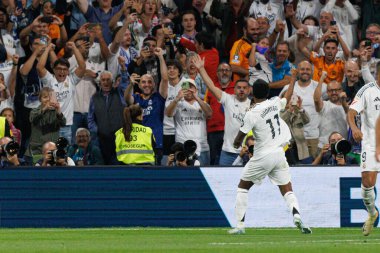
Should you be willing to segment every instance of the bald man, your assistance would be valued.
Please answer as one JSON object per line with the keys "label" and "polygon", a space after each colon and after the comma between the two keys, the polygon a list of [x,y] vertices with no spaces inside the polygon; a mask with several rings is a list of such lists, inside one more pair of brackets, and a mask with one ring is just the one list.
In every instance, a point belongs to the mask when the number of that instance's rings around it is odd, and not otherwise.
{"label": "bald man", "polygon": [[45,142],[42,147],[42,150],[43,156],[40,160],[39,159],[35,165],[36,166],[75,166],[75,162],[69,157],[63,158],[54,159],[53,154],[53,152],[58,149],[57,148],[56,144],[53,142]]}
{"label": "bald man", "polygon": [[356,95],[356,94],[365,83],[362,77],[361,78],[360,69],[358,63],[354,61],[350,60],[347,60],[345,64],[344,72],[345,80],[342,84],[343,91],[346,92],[349,103],[353,100]]}
{"label": "bald man", "polygon": [[[319,127],[320,118],[319,113],[315,110],[313,95],[315,90],[318,85],[316,81],[312,80],[312,65],[307,61],[303,61],[299,63],[297,70],[298,72],[298,80],[295,84],[293,94],[298,95],[302,100],[302,105],[304,109],[310,117],[310,122],[304,126],[304,133],[306,141],[308,146],[309,154],[315,158],[318,154],[318,149]],[[288,89],[289,85],[286,85],[281,92],[281,95],[285,93]],[[322,94],[326,95],[326,86],[322,86]]]}

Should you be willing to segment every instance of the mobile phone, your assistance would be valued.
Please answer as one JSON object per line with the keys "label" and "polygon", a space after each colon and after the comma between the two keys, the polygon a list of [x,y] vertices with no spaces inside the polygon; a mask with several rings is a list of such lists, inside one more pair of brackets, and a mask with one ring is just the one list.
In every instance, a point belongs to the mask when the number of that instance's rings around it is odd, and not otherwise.
{"label": "mobile phone", "polygon": [[49,23],[47,24],[53,23],[54,19],[52,16],[44,16],[39,20],[43,23]]}
{"label": "mobile phone", "polygon": [[88,29],[91,30],[95,28],[95,27],[99,25],[98,23],[91,23],[88,25]]}
{"label": "mobile phone", "polygon": [[330,25],[332,26],[336,25],[336,21],[335,20],[331,20],[333,21],[330,21]]}
{"label": "mobile phone", "polygon": [[41,36],[40,39],[40,43],[44,45],[47,45],[48,43],[48,38],[45,36]]}
{"label": "mobile phone", "polygon": [[49,94],[50,99],[50,103],[58,103],[56,95],[56,92],[55,91],[51,91]]}
{"label": "mobile phone", "polygon": [[367,47],[371,47],[372,45],[371,41],[367,40],[366,39],[364,46]]}
{"label": "mobile phone", "polygon": [[187,90],[191,87],[190,86],[189,82],[183,82],[181,85],[181,89],[183,90]]}

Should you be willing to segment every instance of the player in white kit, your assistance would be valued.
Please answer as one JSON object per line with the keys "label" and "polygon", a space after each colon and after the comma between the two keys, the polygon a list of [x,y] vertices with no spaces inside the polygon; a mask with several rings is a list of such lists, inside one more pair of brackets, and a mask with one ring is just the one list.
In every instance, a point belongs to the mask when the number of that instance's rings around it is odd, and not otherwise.
{"label": "player in white kit", "polygon": [[280,118],[279,114],[281,109],[285,108],[287,102],[286,98],[281,99],[278,97],[274,97],[268,100],[269,88],[268,83],[260,79],[253,83],[253,99],[255,103],[246,114],[239,132],[236,137],[234,143],[235,148],[240,147],[245,136],[251,129],[255,138],[254,155],[244,167],[240,182],[238,186],[235,210],[235,214],[237,219],[237,227],[229,231],[230,234],[241,234],[245,233],[244,224],[245,215],[248,203],[248,190],[255,184],[260,184],[263,179],[268,175],[272,183],[278,186],[289,208],[293,215],[294,224],[300,229],[302,233],[308,234],[312,233],[311,229],[303,224],[299,211],[298,201],[292,190],[292,186],[290,180],[289,166],[286,160],[283,147],[288,143],[291,137],[290,131],[285,122]]}
{"label": "player in white kit", "polygon": [[[380,165],[378,157],[375,154],[376,148],[375,137],[375,131],[376,121],[380,114],[380,63],[378,63],[376,68],[377,72],[377,81],[371,82],[362,87],[358,92],[351,105],[348,114],[348,122],[352,130],[353,137],[357,143],[362,142],[361,162],[362,178],[361,192],[362,194],[364,205],[366,206],[368,213],[368,217],[363,226],[362,231],[364,236],[368,236],[370,233],[379,214],[375,206],[375,192],[374,188],[376,184],[377,175],[380,170]],[[359,112],[361,115],[361,120],[362,124],[360,130],[355,123],[355,117]]]}

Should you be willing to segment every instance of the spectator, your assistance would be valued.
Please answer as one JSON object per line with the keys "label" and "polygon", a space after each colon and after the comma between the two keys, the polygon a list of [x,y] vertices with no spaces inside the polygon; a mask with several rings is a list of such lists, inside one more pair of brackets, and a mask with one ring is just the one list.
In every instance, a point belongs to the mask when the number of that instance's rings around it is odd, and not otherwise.
{"label": "spectator", "polygon": [[117,158],[120,163],[130,165],[154,165],[155,163],[154,151],[153,149],[155,141],[154,135],[152,129],[143,125],[142,126],[143,116],[143,109],[138,105],[131,105],[124,109],[124,119],[123,128],[119,129],[115,134],[116,152]]}
{"label": "spectator", "polygon": [[251,100],[247,98],[250,92],[250,88],[249,84],[247,80],[239,80],[235,82],[234,95],[228,94],[220,89],[216,87],[212,80],[208,75],[205,68],[205,61],[198,57],[194,59],[194,63],[198,69],[209,90],[223,106],[226,117],[229,120],[225,122],[225,127],[223,147],[221,152],[220,157],[219,165],[232,165],[236,158],[240,154],[240,150],[233,147],[234,136],[241,126],[243,122],[244,115],[249,108],[251,103]]}
{"label": "spectator", "polygon": [[[15,145],[11,137],[3,137],[0,139],[0,143],[1,159],[0,164],[1,168],[13,167],[18,166],[26,165],[24,161],[22,159],[18,158],[17,152],[14,154],[7,151],[6,150],[6,145]],[[5,151],[4,149],[5,147]]]}
{"label": "spectator", "polygon": [[[302,101],[302,106],[306,113],[308,114],[310,121],[309,123],[304,125],[304,135],[307,143],[308,149],[309,154],[315,158],[318,154],[319,132],[320,116],[315,107],[314,102],[313,94],[319,83],[311,79],[312,75],[312,65],[307,61],[302,61],[298,66],[297,73],[298,71],[298,79],[295,83],[293,92],[289,93],[290,98],[293,94],[299,97]],[[326,92],[326,88],[324,84],[322,87],[322,98],[327,97]],[[289,89],[288,85],[283,88],[281,93],[284,94]]]}
{"label": "spectator", "polygon": [[[338,47],[339,42],[334,39],[325,39],[323,50],[324,50],[324,56],[320,56],[315,52],[310,52],[300,38],[298,45],[299,50],[309,59],[314,66],[313,80],[319,80],[321,76],[323,71],[327,72],[327,77],[325,81],[327,84],[333,81],[339,82],[339,83],[343,81],[344,69],[344,61],[336,58]],[[339,41],[342,41],[341,36]],[[300,33],[299,36],[303,36]]]}
{"label": "spectator", "polygon": [[336,155],[332,153],[331,149],[333,144],[335,144],[339,141],[344,139],[342,135],[338,132],[333,131],[329,136],[328,140],[329,140],[328,144],[325,144],[322,149],[320,153],[316,158],[313,163],[313,165],[318,165],[323,164],[321,165],[341,166],[352,165],[357,164],[356,160],[349,156],[350,155],[336,154]]}
{"label": "spectator", "polygon": [[185,141],[185,144],[178,142],[174,143],[170,149],[171,153],[168,158],[167,166],[176,166],[181,167],[196,166],[200,166],[200,163],[198,159],[198,156],[195,154],[192,155],[187,153],[185,149],[186,143],[189,141]]}
{"label": "spectator", "polygon": [[356,95],[356,94],[360,89],[365,84],[364,81],[360,75],[360,71],[358,63],[354,61],[350,60],[345,63],[345,66],[344,71],[345,79],[342,84],[343,91],[347,94],[348,103],[350,104],[353,100]]}
{"label": "spectator", "polygon": [[54,140],[58,139],[61,127],[66,126],[66,119],[63,113],[62,113],[60,104],[57,100],[55,91],[51,88],[45,87],[41,89],[39,96],[40,105],[36,108],[31,111],[30,116],[30,120],[32,128],[31,132],[31,136],[28,148],[26,154],[27,160],[43,153],[41,149],[43,144],[43,143]]}
{"label": "spectator", "polygon": [[[143,109],[143,125],[152,128],[156,141],[155,151],[156,157],[156,165],[161,164],[161,162],[163,151],[163,119],[165,107],[165,99],[167,98],[168,88],[168,80],[167,67],[163,56],[163,52],[161,48],[154,49],[155,56],[157,56],[160,62],[161,81],[159,87],[159,92],[155,92],[155,83],[152,75],[148,74],[142,75],[139,83],[137,80],[140,76],[132,73],[131,79],[132,83],[127,88],[124,96],[129,106],[137,102]],[[133,94],[133,84],[139,84],[140,93]]]}
{"label": "spectator", "polygon": [[65,155],[63,158],[54,156],[53,153],[57,151],[57,148],[56,143],[50,141],[43,143],[42,150],[42,158],[38,160],[35,164],[35,166],[44,166],[42,167],[51,166],[75,166],[75,164],[73,160],[69,157]]}
{"label": "spectator", "polygon": [[236,41],[243,36],[243,28],[245,21],[245,17],[247,16],[251,1],[243,0],[239,0],[227,1],[227,3],[222,3],[221,0],[213,0],[210,9],[210,15],[221,20],[221,34],[217,48],[220,54],[220,58],[223,60],[229,60],[230,51],[235,41]]}
{"label": "spectator", "polygon": [[76,140],[76,144],[73,145],[68,148],[68,156],[74,161],[77,166],[96,165],[103,165],[104,163],[101,153],[100,149],[95,145],[91,141],[90,131],[85,128],[77,128],[75,136]]}
{"label": "spectator", "polygon": [[3,117],[5,117],[8,123],[13,138],[15,142],[17,142],[20,147],[21,143],[21,131],[14,126],[14,122],[15,116],[14,111],[13,109],[8,107],[3,109],[0,114]]}
{"label": "spectator", "polygon": [[176,142],[184,143],[187,140],[192,140],[196,142],[197,146],[197,150],[196,152],[199,157],[200,165],[204,166],[209,164],[209,147],[207,142],[206,119],[210,118],[212,114],[212,111],[209,105],[200,99],[197,95],[197,90],[195,82],[191,79],[185,79],[181,85],[182,89],[179,92],[177,96],[165,110],[165,114],[170,117],[174,117],[174,120],[176,128]]}
{"label": "spectator", "polygon": [[352,50],[357,43],[357,33],[355,27],[360,16],[360,7],[356,5],[352,5],[350,1],[346,0],[329,0],[325,6],[324,10],[330,11],[333,15],[337,25],[342,33],[342,36],[349,49]]}
{"label": "spectator", "polygon": [[341,84],[335,81],[330,82],[327,87],[327,93],[329,100],[327,101],[323,101],[321,96],[322,86],[324,81],[327,76],[327,72],[322,72],[322,75],[317,87],[314,92],[314,100],[316,111],[320,113],[321,117],[320,128],[319,145],[320,149],[324,144],[328,143],[328,134],[336,130],[344,137],[347,137],[347,127],[346,114],[348,111],[347,97],[346,93],[342,91]]}
{"label": "spectator", "polygon": [[245,166],[248,161],[253,157],[254,144],[255,140],[252,135],[248,137],[246,137],[245,143],[242,147],[238,157],[235,160],[232,165],[235,166]]}
{"label": "spectator", "polygon": [[142,76],[146,74],[150,74],[153,78],[156,85],[160,83],[161,78],[160,67],[161,63],[160,59],[156,56],[155,51],[157,47],[157,41],[152,37],[148,37],[144,39],[143,46],[140,51],[140,57],[136,58],[128,64],[128,72],[130,76],[134,73]]}
{"label": "spectator", "polygon": [[269,62],[267,58],[267,52],[269,48],[269,40],[267,37],[263,37],[259,36],[258,43],[252,43],[252,47],[249,56],[249,82],[251,87],[256,80],[261,79],[267,82],[272,82],[272,71],[269,65]]}
{"label": "spectator", "polygon": [[380,2],[377,0],[369,0],[367,1],[361,1],[361,8],[362,14],[366,14],[365,15],[361,15],[361,20],[362,38],[365,38],[366,34],[364,34],[364,30],[365,32],[371,24],[380,24],[380,16],[378,15],[380,12]]}
{"label": "spectator", "polygon": [[[181,64],[176,60],[168,60],[166,64],[168,69],[168,89],[167,98],[165,102],[165,108],[169,106],[169,105],[176,97],[178,93],[181,89],[181,80],[184,78],[181,78],[182,68]],[[175,143],[175,127],[173,118],[166,115],[164,115],[163,128],[163,160],[161,164],[164,165],[166,164],[167,156],[171,155],[170,154],[171,148]]]}
{"label": "spectator", "polygon": [[94,7],[89,4],[88,0],[76,0],[79,8],[89,22],[94,23],[101,24],[105,41],[108,45],[112,40],[112,35],[108,24],[110,20],[123,6],[123,4],[118,5],[114,7],[110,6],[112,1],[104,0],[98,0],[99,7]]}
{"label": "spectator", "polygon": [[[224,135],[225,125],[225,120],[224,107],[220,104],[218,99],[208,89],[205,96],[205,100],[210,106],[213,112],[211,118],[207,120],[207,138],[210,149],[210,165],[218,165],[220,158],[220,154],[222,150]],[[218,80],[215,84],[215,86],[228,94],[234,94],[235,83],[231,81],[232,73],[231,66],[227,63],[220,63],[217,72]]]}
{"label": "spectator", "polygon": [[[66,120],[66,126],[60,128],[60,135],[66,138],[71,144],[71,127],[73,123],[74,106],[73,99],[74,99],[75,87],[85,74],[86,66],[82,54],[76,46],[74,42],[67,42],[67,48],[73,51],[78,64],[78,66],[73,73],[69,73],[70,65],[68,61],[62,58],[55,61],[53,70],[54,74],[53,76],[45,67],[49,51],[53,49],[53,44],[49,42],[37,65],[37,72],[43,86],[52,88],[55,92],[56,96]],[[86,42],[83,42],[79,45],[82,45]]]}
{"label": "spectator", "polygon": [[290,81],[291,69],[295,67],[289,62],[288,58],[290,54],[289,45],[287,42],[279,42],[275,48],[275,57],[273,62],[269,65],[271,69],[272,73],[272,82],[269,83],[270,90],[269,97],[278,96],[285,85],[289,84]]}
{"label": "spectator", "polygon": [[243,37],[235,42],[230,52],[230,64],[232,68],[233,74],[233,80],[235,81],[241,79],[248,79],[249,71],[248,72],[249,63],[248,56],[252,46],[251,45],[252,43],[257,41],[259,34],[259,27],[258,23],[255,19],[251,18],[247,18],[244,24],[244,30],[243,28],[244,33]]}
{"label": "spectator", "polygon": [[[293,6],[296,6],[296,13],[295,17],[300,21],[304,20],[306,17],[311,16],[318,17],[321,12],[321,10],[326,1],[327,0],[294,0],[293,2]],[[286,8],[285,12],[288,9]]]}
{"label": "spectator", "polygon": [[111,72],[107,71],[103,71],[100,75],[100,90],[92,96],[89,109],[88,118],[89,129],[93,140],[98,139],[105,165],[117,164],[115,149],[115,133],[123,124],[123,110],[126,105],[123,95],[123,90],[125,87],[127,75],[124,73],[121,83],[117,88],[113,88],[113,76]]}
{"label": "spectator", "polygon": [[[97,83],[99,74],[104,70],[104,65],[89,60],[89,50],[90,44],[86,37],[79,37],[75,42],[75,44],[82,56],[85,61],[86,67],[85,73],[82,79],[76,84],[75,89],[74,98],[73,96],[74,107],[73,122],[71,127],[71,131],[72,135],[71,142],[74,143],[77,129],[80,128],[88,128],[88,122],[87,120],[90,101],[92,96],[96,93],[97,89]],[[69,71],[72,73],[79,67],[75,56],[73,55],[68,61],[70,65]]]}

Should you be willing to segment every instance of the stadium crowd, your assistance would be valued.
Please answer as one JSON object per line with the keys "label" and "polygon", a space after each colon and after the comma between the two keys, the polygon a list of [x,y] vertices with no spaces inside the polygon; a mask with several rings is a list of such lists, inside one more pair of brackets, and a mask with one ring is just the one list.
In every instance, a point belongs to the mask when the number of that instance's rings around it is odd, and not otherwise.
{"label": "stadium crowd", "polygon": [[[179,0],[0,0],[0,138],[3,166],[33,165],[48,166],[67,166],[133,164],[154,165],[244,165],[254,153],[254,136],[247,138],[244,146],[237,149],[232,145],[246,112],[253,104],[251,100],[253,83],[261,79],[270,84],[270,97],[282,96],[287,98],[288,104],[281,116],[291,129],[292,139],[285,149],[289,164],[302,164],[347,165],[360,163],[361,144],[355,141],[346,116],[350,105],[360,88],[367,83],[380,80],[380,14],[380,0]],[[335,144],[343,139],[350,144],[349,152],[341,152]],[[360,129],[360,115],[356,115],[355,122]],[[268,122],[274,135],[275,122]]]}

